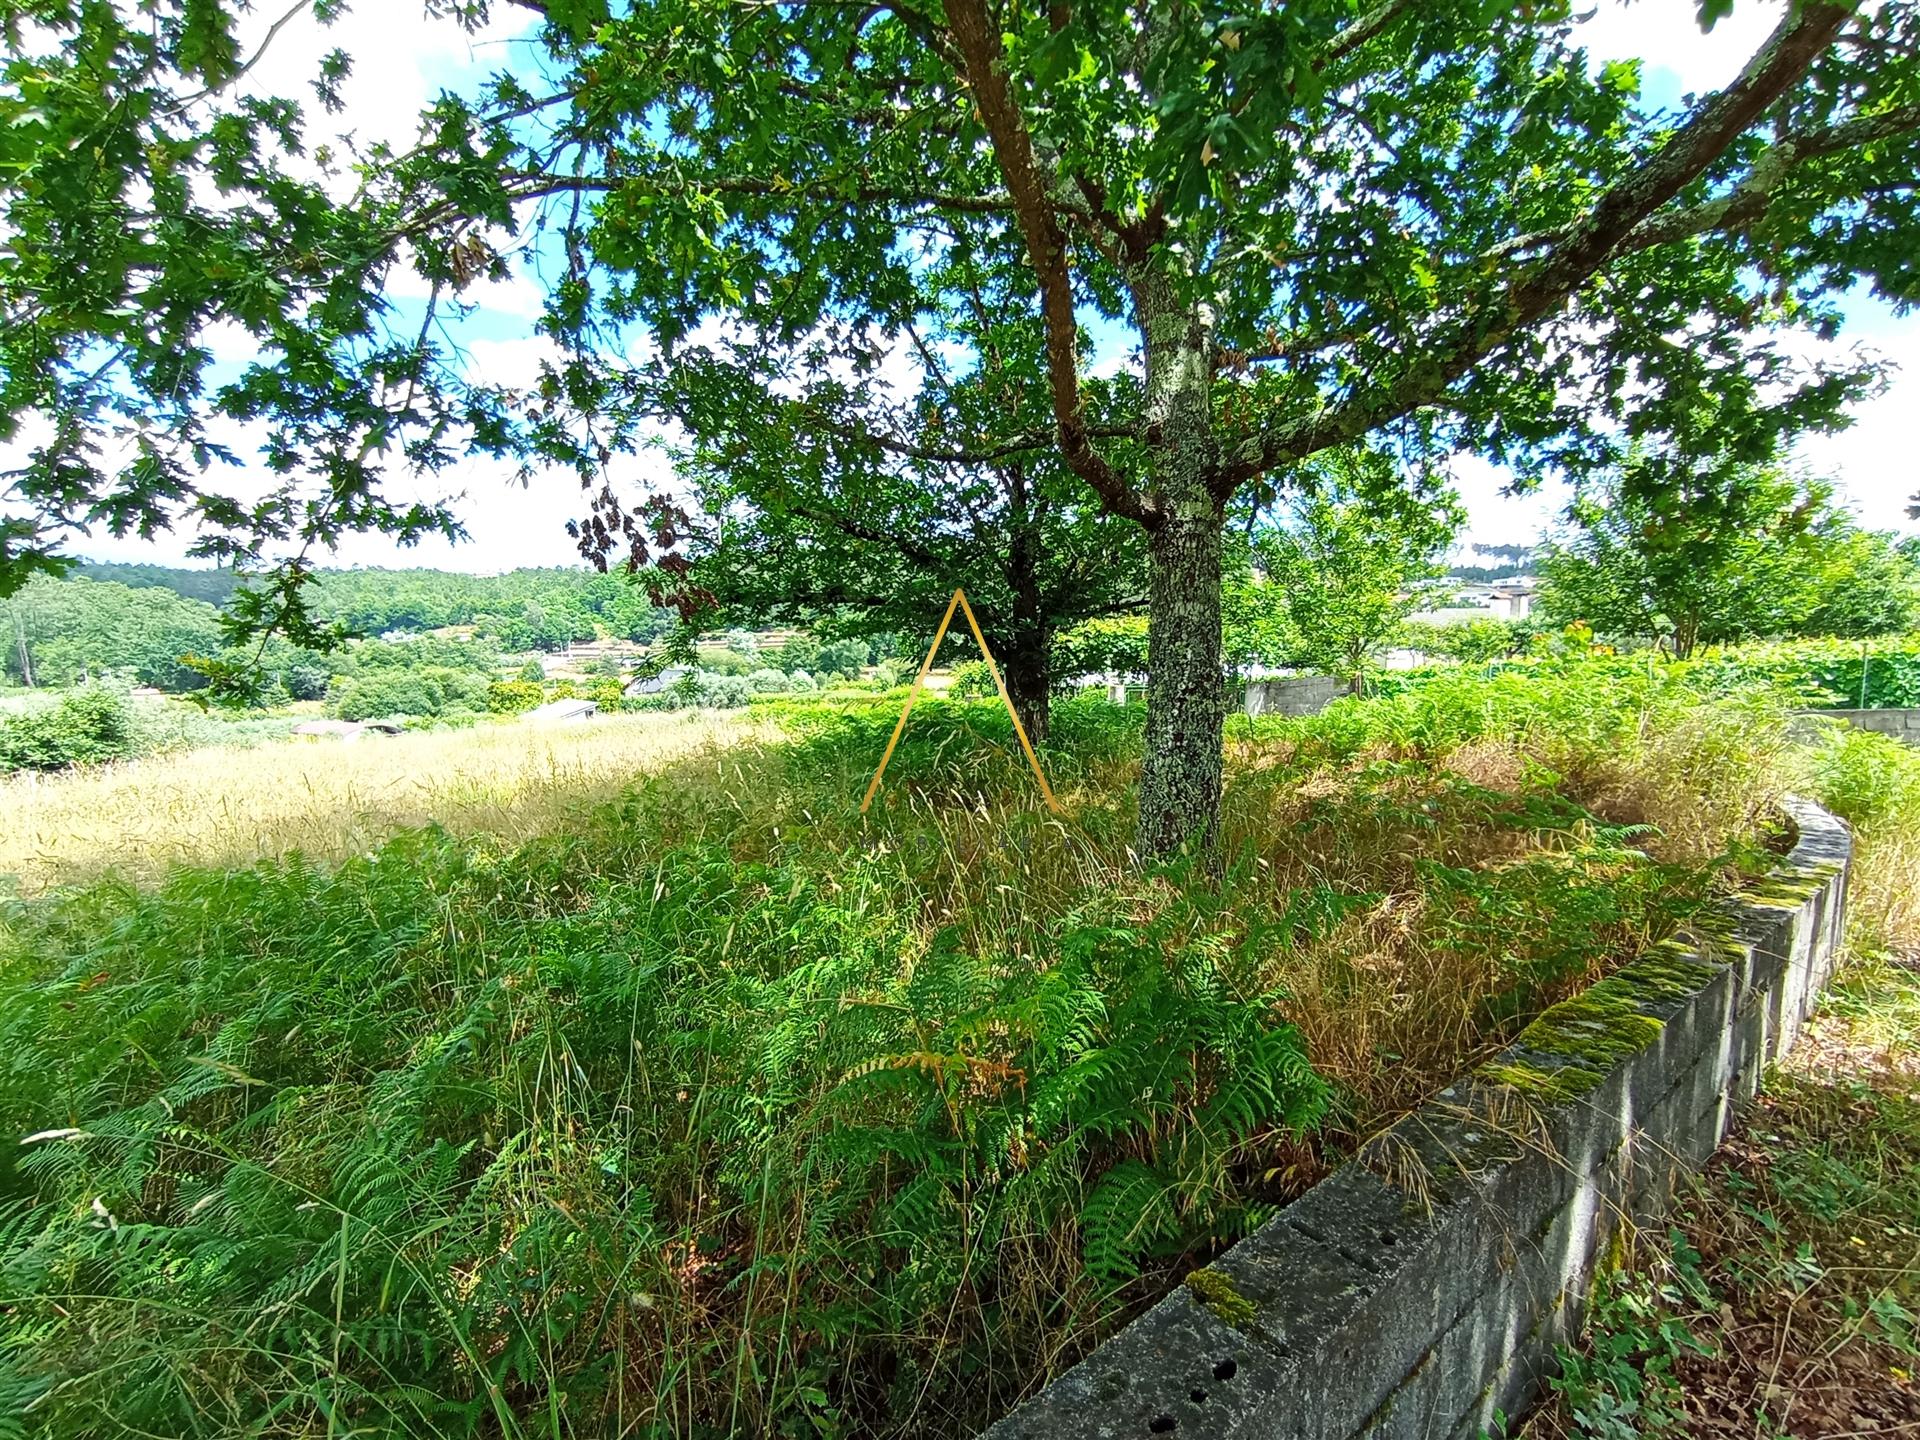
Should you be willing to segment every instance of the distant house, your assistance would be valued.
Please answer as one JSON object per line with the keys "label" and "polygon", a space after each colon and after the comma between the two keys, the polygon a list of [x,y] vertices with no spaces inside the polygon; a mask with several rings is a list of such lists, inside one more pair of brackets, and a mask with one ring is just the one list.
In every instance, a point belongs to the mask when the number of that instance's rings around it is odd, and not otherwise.
{"label": "distant house", "polygon": [[598,713],[598,704],[594,701],[575,698],[563,698],[546,703],[526,713],[526,719],[536,723],[557,723],[583,721],[591,718]]}
{"label": "distant house", "polygon": [[403,733],[405,727],[397,721],[377,720],[354,722],[331,719],[318,719],[299,723],[292,728],[291,734],[296,737],[310,740],[335,739],[348,743],[358,740],[364,734],[397,735]]}
{"label": "distant house", "polygon": [[662,693],[674,687],[690,672],[690,666],[671,666],[662,670],[658,675],[630,680],[624,688],[625,696],[632,697]]}

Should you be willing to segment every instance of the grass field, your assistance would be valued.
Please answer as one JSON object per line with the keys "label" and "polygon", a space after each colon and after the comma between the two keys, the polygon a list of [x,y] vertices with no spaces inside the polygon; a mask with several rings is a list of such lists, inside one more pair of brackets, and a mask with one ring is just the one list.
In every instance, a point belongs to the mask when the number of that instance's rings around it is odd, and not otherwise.
{"label": "grass field", "polygon": [[769,730],[766,724],[704,711],[602,717],[573,727],[506,724],[363,739],[350,745],[330,740],[270,744],[250,749],[199,749],[49,776],[27,773],[0,781],[0,884],[10,875],[29,894],[54,885],[110,877],[150,883],[178,864],[229,867],[294,852],[331,864],[359,855],[402,830],[435,823],[457,834],[488,834],[510,844],[547,832],[581,809],[612,797],[669,761],[712,752]]}
{"label": "grass field", "polygon": [[[784,739],[672,720],[315,747],[298,783],[248,753],[72,780],[73,848],[33,846],[43,887],[70,854],[106,878],[0,908],[0,1129],[32,1140],[0,1157],[0,1408],[35,1434],[963,1435],[1008,1406],[1206,1257],[1258,1225],[1381,1122],[1420,1099],[1540,1007],[1669,932],[1760,854],[1786,751],[1782,719],[1635,677],[1468,680],[1235,732],[1218,862],[1139,867],[1130,853],[1140,716],[1097,700],[1061,706],[1045,759],[1066,814],[1044,811],[998,707],[926,703],[870,816],[856,806],[892,720],[875,708],[779,707]],[[196,849],[208,862],[135,886]],[[377,837],[428,815],[443,827]]]}

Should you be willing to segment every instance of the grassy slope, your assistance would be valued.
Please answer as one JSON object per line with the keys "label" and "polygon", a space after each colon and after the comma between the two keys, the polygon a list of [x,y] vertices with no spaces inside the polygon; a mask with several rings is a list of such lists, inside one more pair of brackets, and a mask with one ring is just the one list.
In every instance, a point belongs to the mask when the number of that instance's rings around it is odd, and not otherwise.
{"label": "grassy slope", "polygon": [[165,754],[77,773],[0,778],[0,882],[12,875],[26,892],[97,877],[151,882],[180,864],[234,866],[294,850],[329,864],[362,854],[398,831],[435,822],[457,834],[486,832],[514,843],[564,824],[584,806],[614,797],[644,773],[682,756],[766,732],[750,721],[690,714],[609,716],[582,726],[485,725],[469,730],[365,738],[348,746],[335,741],[291,742],[251,750],[201,749]]}
{"label": "grassy slope", "polygon": [[864,821],[852,809],[890,717],[794,711],[792,744],[742,746],[673,764],[609,808],[548,811],[555,833],[519,844],[420,831],[331,870],[302,861],[178,873],[151,893],[108,884],[10,908],[0,941],[0,1126],[32,1139],[4,1160],[0,1408],[39,1433],[293,1434],[960,1433],[1012,1402],[1191,1262],[1257,1224],[1348,1139],[1417,1100],[1526,1014],[1678,924],[1768,812],[1778,771],[1779,724],[1635,679],[1574,676],[1460,683],[1258,729],[1236,748],[1220,873],[1138,872],[1127,853],[1138,719],[1094,703],[1064,709],[1047,759],[1068,819],[1036,810],[1003,720],[984,709],[929,706],[894,762],[885,804]]}

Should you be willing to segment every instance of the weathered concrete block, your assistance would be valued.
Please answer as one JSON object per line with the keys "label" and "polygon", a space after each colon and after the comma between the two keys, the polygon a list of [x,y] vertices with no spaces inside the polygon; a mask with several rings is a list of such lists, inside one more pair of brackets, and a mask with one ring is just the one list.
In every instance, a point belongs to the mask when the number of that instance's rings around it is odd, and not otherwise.
{"label": "weathered concrete block", "polygon": [[1336,677],[1320,675],[1279,677],[1247,682],[1244,698],[1244,710],[1250,717],[1265,714],[1300,716],[1317,714],[1345,691]]}
{"label": "weathered concrete block", "polygon": [[1474,1440],[1502,1414],[1515,1418],[1552,1373],[1556,1348],[1576,1332],[1597,1265],[1623,1222],[1661,1214],[1680,1180],[1713,1153],[1770,1064],[1791,1044],[1826,980],[1842,932],[1850,842],[1844,826],[1811,806],[1794,805],[1799,839],[1774,876],[1686,942],[1662,947],[1545,1017],[1508,1050],[1378,1136],[1345,1166],[988,1432],[992,1440],[1053,1440],[1169,1434],[1266,1440],[1424,1440],[1438,1436]]}
{"label": "weathered concrete block", "polygon": [[1873,731],[1911,742],[1920,739],[1920,709],[1904,708],[1883,708],[1879,709],[1853,709],[1819,710],[1802,712],[1808,722],[1817,724],[1819,720],[1826,719],[1843,721],[1858,728]]}

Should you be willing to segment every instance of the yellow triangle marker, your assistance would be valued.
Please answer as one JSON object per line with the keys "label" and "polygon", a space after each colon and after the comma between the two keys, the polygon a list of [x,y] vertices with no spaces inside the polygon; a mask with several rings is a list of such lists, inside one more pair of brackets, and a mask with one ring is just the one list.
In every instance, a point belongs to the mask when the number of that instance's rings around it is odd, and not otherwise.
{"label": "yellow triangle marker", "polygon": [[886,768],[905,729],[911,710],[930,671],[937,652],[951,624],[956,608],[963,612],[1013,724],[1025,755],[1032,768],[1049,809],[1056,814],[1062,813],[1038,760],[1035,751],[1012,703],[1004,682],[962,588],[956,588],[917,675],[879,765],[868,787],[860,808],[862,814],[867,812],[879,788]]}

